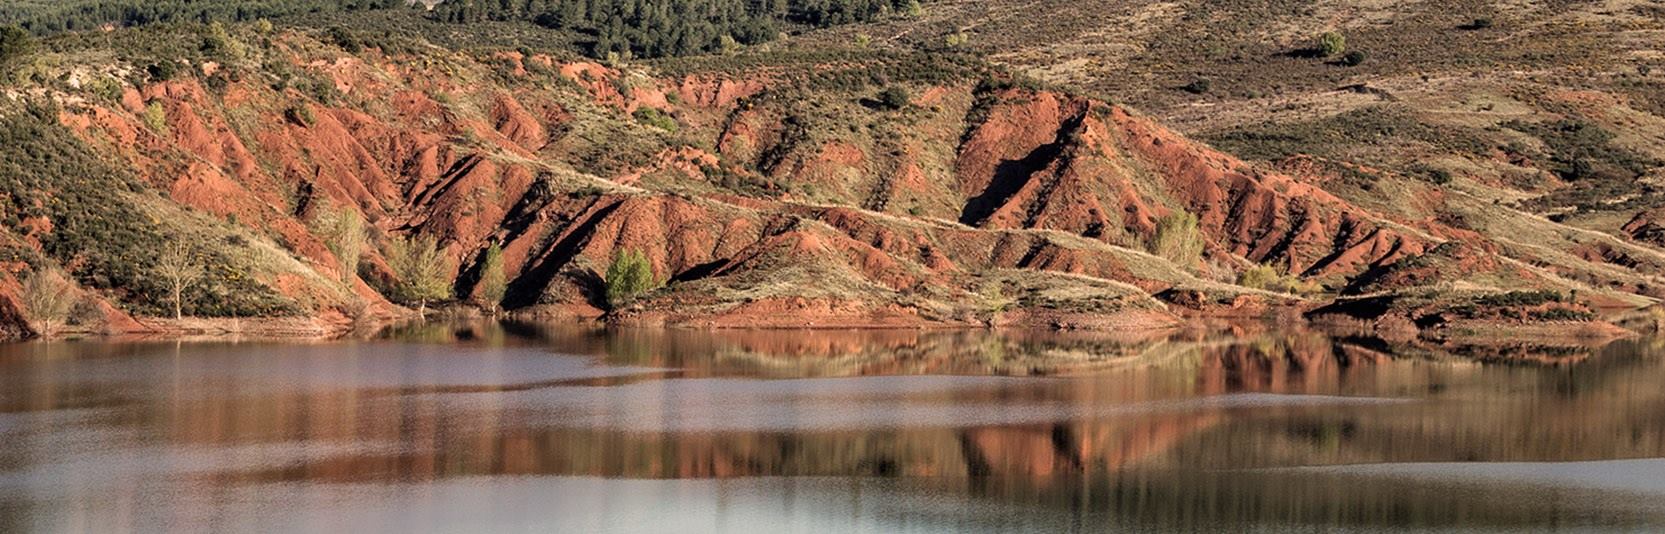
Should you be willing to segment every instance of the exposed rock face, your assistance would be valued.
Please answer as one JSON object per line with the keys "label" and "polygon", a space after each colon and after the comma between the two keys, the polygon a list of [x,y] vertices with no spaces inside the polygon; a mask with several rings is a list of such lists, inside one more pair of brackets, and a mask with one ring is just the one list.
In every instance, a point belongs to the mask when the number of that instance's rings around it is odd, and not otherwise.
{"label": "exposed rock face", "polygon": [[[440,68],[384,59],[294,57],[296,67],[328,80],[346,96],[327,103],[246,80],[213,91],[191,78],[129,89],[118,104],[90,103],[67,107],[60,119],[178,202],[271,237],[328,279],[351,278],[308,223],[324,208],[357,210],[382,234],[426,234],[440,239],[461,298],[473,298],[484,248],[500,243],[511,281],[509,307],[560,315],[599,316],[609,307],[601,274],[620,251],[642,251],[669,288],[619,310],[615,318],[633,323],[723,326],[914,326],[948,324],[1041,324],[1059,327],[1169,324],[1174,316],[1149,295],[1177,289],[1208,310],[1203,294],[1225,294],[1233,309],[1264,309],[1264,296],[1233,300],[1238,289],[1193,276],[1208,265],[1175,265],[1137,251],[1153,238],[1160,218],[1183,210],[1199,216],[1206,263],[1231,271],[1256,263],[1334,284],[1424,253],[1439,239],[1349,203],[1299,178],[1250,165],[1178,135],[1118,106],[1050,91],[987,88],[967,79],[923,87],[913,109],[890,113],[864,108],[841,95],[769,98],[785,84],[769,72],[654,78],[593,63],[560,64],[546,57],[505,53],[510,81],[484,86]],[[323,309],[347,309],[356,298],[387,307],[371,284],[352,283],[343,291],[314,281],[293,280],[273,287]],[[391,276],[373,250],[365,261],[369,281]],[[147,127],[139,116],[159,105],[165,127]],[[449,68],[485,70],[476,63]]]}

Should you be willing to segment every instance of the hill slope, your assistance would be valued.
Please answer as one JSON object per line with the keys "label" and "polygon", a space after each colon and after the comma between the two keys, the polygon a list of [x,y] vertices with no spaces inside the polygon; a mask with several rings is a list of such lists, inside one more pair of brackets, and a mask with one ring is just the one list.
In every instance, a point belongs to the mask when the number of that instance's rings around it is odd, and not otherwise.
{"label": "hill slope", "polygon": [[[72,35],[49,41],[11,88],[2,121],[16,141],[0,148],[10,161],[73,162],[73,169],[34,164],[8,166],[8,215],[3,234],[15,279],[44,268],[64,268],[88,293],[80,323],[113,330],[157,328],[170,302],[149,251],[187,243],[211,275],[187,289],[186,313],[205,316],[291,315],[323,318],[323,331],[390,312],[395,274],[374,246],[355,272],[345,272],[319,220],[349,210],[370,223],[374,243],[424,235],[438,241],[455,295],[476,298],[486,248],[500,245],[510,283],[505,305],[528,314],[608,317],[623,323],[725,326],[891,326],[1001,324],[1065,327],[1144,327],[1171,324],[1184,312],[1255,313],[1302,297],[1236,285],[1261,264],[1288,278],[1276,288],[1332,293],[1400,291],[1444,283],[1485,291],[1531,287],[1578,294],[1587,304],[1646,305],[1656,290],[1661,253],[1646,245],[1537,218],[1463,190],[1448,191],[1400,172],[1321,157],[1249,163],[1185,137],[1126,107],[1025,81],[971,54],[883,47],[800,46],[842,31],[818,32],[736,54],[608,66],[562,53],[488,46],[464,50],[417,42],[360,39],[345,47],[336,31],[185,25]],[[606,302],[603,272],[624,251],[642,251],[665,287],[624,304]],[[1145,253],[1181,214],[1196,216],[1198,255]],[[1452,258],[1458,268],[1417,272],[1431,258]],[[217,46],[180,49],[179,42],[218,42]]]}

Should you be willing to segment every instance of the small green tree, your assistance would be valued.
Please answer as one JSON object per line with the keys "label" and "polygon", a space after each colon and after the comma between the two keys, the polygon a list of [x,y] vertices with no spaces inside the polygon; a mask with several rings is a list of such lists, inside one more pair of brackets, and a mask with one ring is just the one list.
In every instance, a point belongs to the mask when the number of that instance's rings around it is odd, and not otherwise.
{"label": "small green tree", "polygon": [[906,89],[900,86],[890,86],[882,91],[878,96],[878,100],[881,105],[888,109],[897,110],[905,108],[911,104],[912,98]]}
{"label": "small green tree", "polygon": [[166,112],[164,107],[160,101],[152,101],[146,105],[143,114],[142,119],[145,125],[156,134],[161,135],[166,135],[168,131]]}
{"label": "small green tree", "polygon": [[1197,217],[1189,212],[1181,211],[1159,219],[1156,231],[1150,245],[1150,252],[1185,268],[1191,268],[1199,263],[1204,246],[1203,239],[1199,230]]}
{"label": "small green tree", "polygon": [[654,274],[651,263],[643,252],[636,250],[624,250],[617,255],[608,268],[605,279],[608,300],[610,305],[617,307],[640,295],[658,287],[659,283]]}
{"label": "small green tree", "polygon": [[60,270],[40,268],[22,282],[21,303],[27,316],[36,323],[36,328],[41,336],[50,338],[53,334],[56,326],[67,321],[73,308],[75,297],[74,286]]}
{"label": "small green tree", "polygon": [[1346,41],[1345,36],[1338,32],[1330,31],[1319,35],[1315,46],[1315,50],[1324,57],[1333,57],[1341,54],[1346,51]]}
{"label": "small green tree", "polygon": [[482,262],[480,280],[480,298],[485,301],[490,312],[495,314],[506,295],[507,287],[507,280],[503,262],[501,245],[493,242],[486,250]]}
{"label": "small green tree", "polygon": [[384,255],[397,280],[393,290],[395,299],[403,303],[417,305],[419,315],[425,316],[428,302],[443,300],[451,297],[451,287],[446,275],[450,269],[439,249],[436,240],[430,236],[413,237],[394,237],[389,239]]}
{"label": "small green tree", "polygon": [[247,47],[233,36],[223,23],[217,21],[210,24],[203,33],[203,41],[200,48],[203,52],[213,55],[224,61],[233,62],[240,62],[246,60],[248,53]]}
{"label": "small green tree", "polygon": [[0,75],[8,75],[24,58],[33,53],[35,46],[35,41],[29,32],[15,25],[0,26]]}
{"label": "small green tree", "polygon": [[340,270],[340,280],[350,286],[357,275],[359,263],[369,239],[363,218],[357,211],[349,208],[334,208],[327,205],[320,210],[314,222],[315,231],[324,239],[326,246],[337,259]]}
{"label": "small green tree", "polygon": [[919,0],[907,0],[903,6],[902,11],[908,18],[917,18],[923,15],[923,8]]}

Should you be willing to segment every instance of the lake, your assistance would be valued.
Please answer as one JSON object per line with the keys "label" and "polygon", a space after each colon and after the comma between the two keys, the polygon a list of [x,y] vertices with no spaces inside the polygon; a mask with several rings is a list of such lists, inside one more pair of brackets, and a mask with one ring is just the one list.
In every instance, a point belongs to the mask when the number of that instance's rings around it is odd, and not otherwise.
{"label": "lake", "polygon": [[1665,530],[1665,339],[1641,339],[1594,347],[1396,345],[1371,338],[1259,325],[1196,329],[1160,336],[1102,333],[934,331],[608,331],[567,325],[438,323],[396,330],[376,339],[322,343],[232,342],[60,342],[0,345],[0,532],[498,532],[739,532],[1142,531]]}

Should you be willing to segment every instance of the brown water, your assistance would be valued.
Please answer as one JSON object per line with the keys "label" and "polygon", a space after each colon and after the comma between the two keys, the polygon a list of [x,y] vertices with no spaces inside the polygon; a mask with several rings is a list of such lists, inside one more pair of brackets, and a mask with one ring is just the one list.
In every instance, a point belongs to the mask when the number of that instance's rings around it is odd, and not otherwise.
{"label": "brown water", "polygon": [[[1665,342],[1648,340],[1599,347],[1455,349],[1463,354],[1299,331],[1193,333],[1155,339],[1033,332],[601,332],[567,327],[436,325],[394,333],[386,340],[313,344],[233,343],[61,343],[0,346],[0,532],[247,531],[369,532],[618,531],[638,532],[1452,530],[1661,530],[1665,518]],[[1476,363],[1527,351],[1533,363]]]}

